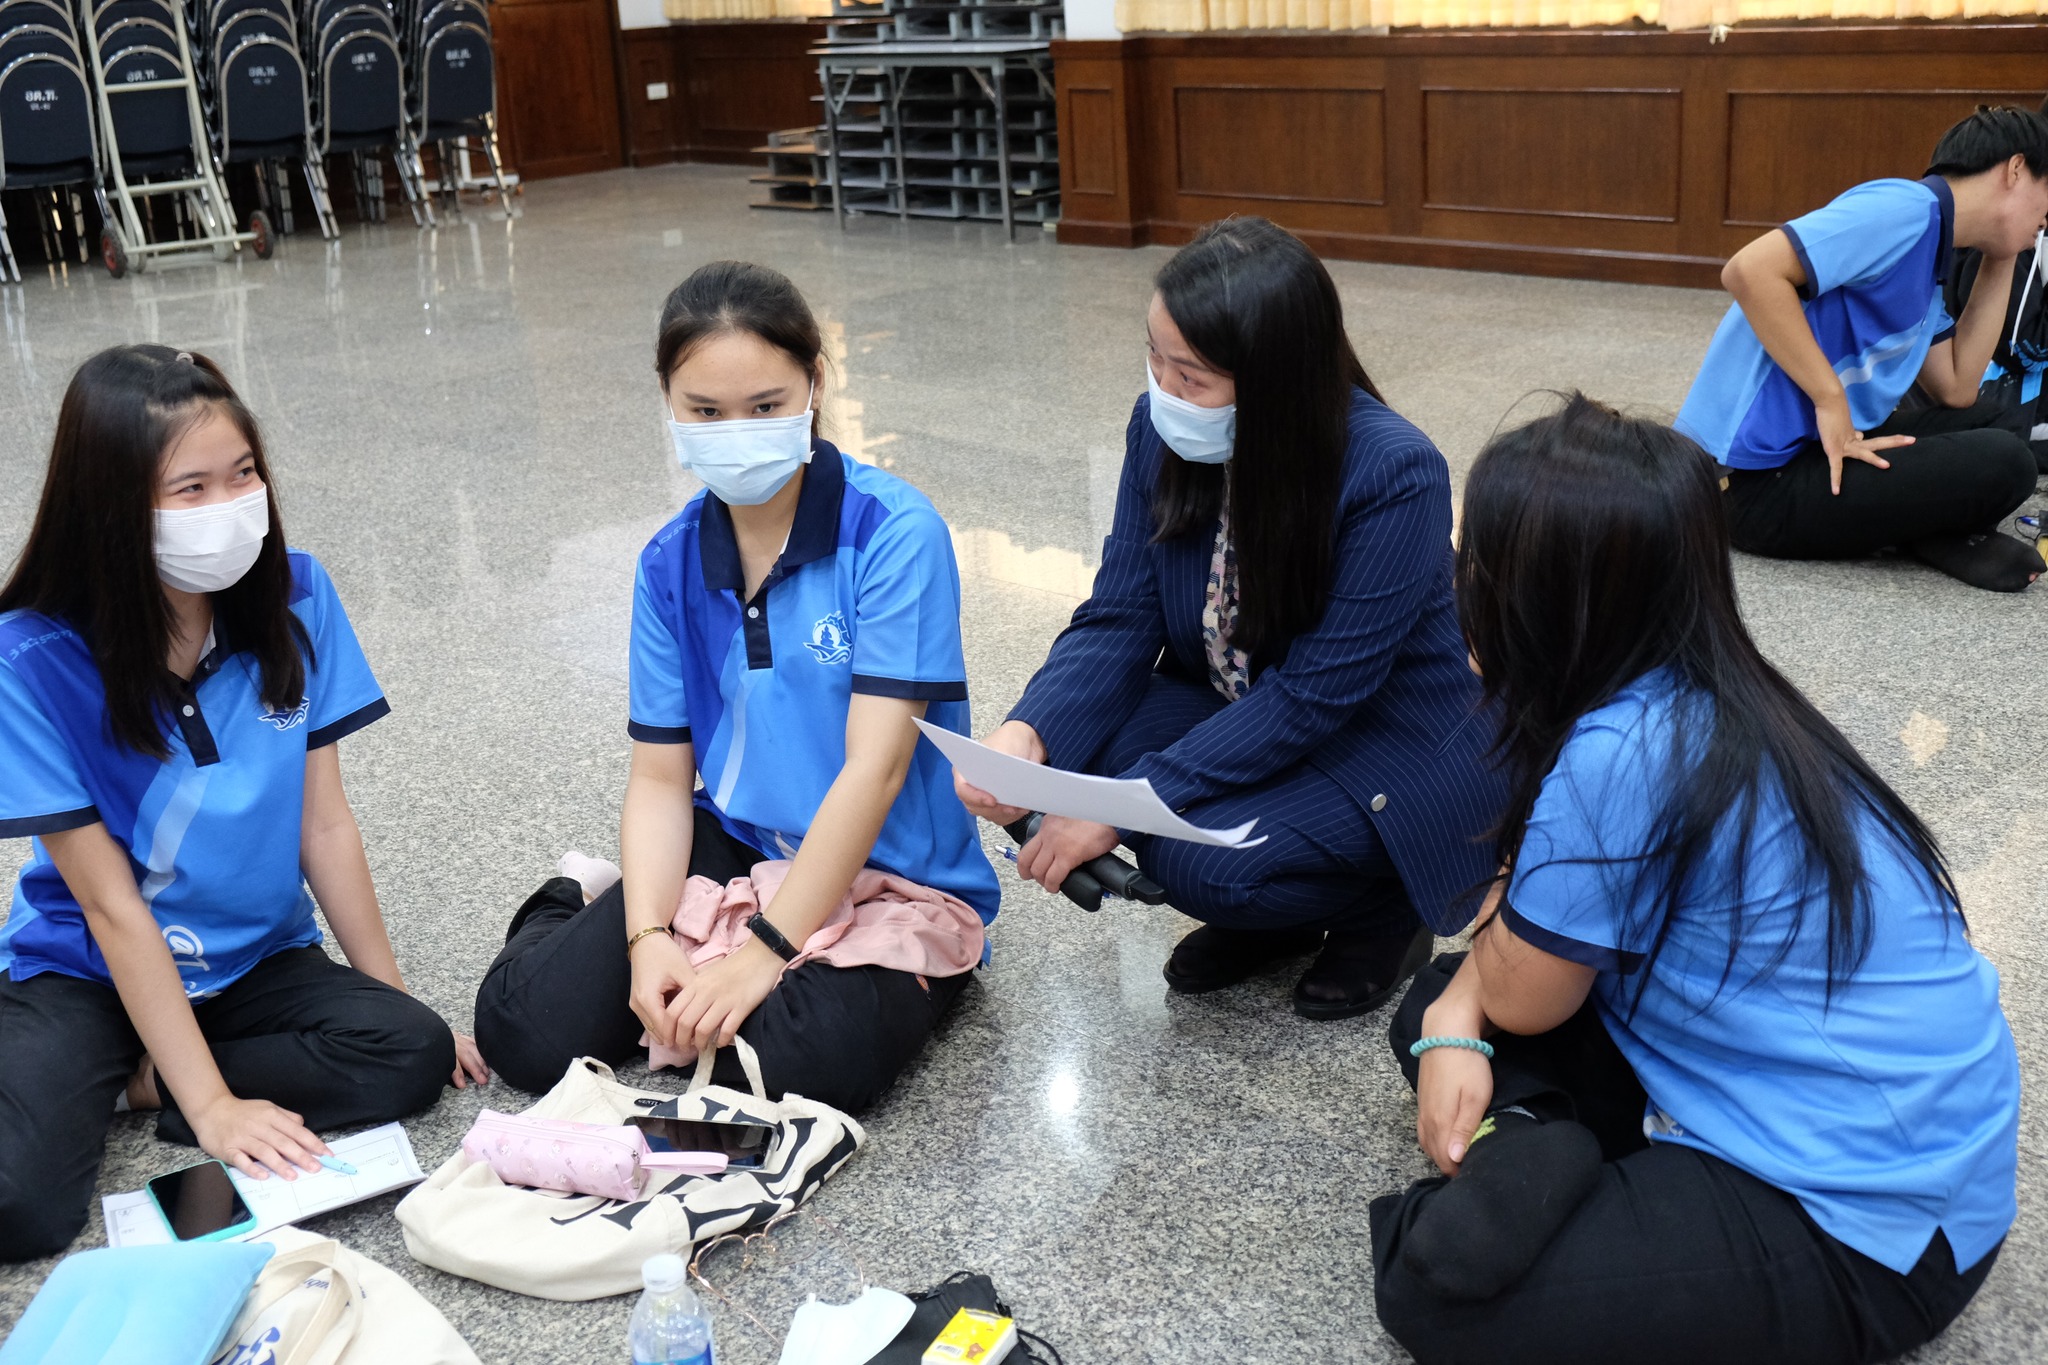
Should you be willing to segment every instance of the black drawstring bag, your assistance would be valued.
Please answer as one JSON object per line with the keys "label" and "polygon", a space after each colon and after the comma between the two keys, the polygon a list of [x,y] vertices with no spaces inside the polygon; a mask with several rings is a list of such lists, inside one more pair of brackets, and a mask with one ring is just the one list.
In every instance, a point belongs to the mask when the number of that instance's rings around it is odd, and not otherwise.
{"label": "black drawstring bag", "polygon": [[[927,1290],[908,1295],[916,1308],[908,1324],[880,1353],[871,1358],[870,1365],[921,1365],[923,1353],[962,1307],[991,1312],[1014,1319],[1015,1315],[997,1296],[991,1277],[960,1270]],[[1018,1326],[1018,1346],[1006,1360],[1025,1365],[1065,1365],[1058,1351],[1042,1338]]]}

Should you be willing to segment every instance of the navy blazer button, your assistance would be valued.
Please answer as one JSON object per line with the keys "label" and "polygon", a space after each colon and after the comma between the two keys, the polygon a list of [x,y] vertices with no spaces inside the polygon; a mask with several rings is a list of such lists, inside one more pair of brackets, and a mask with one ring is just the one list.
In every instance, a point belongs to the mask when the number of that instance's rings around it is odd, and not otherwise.
{"label": "navy blazer button", "polygon": [[1383,794],[1377,794],[1371,799],[1370,808],[1375,813],[1383,811],[1387,804],[1387,796]]}

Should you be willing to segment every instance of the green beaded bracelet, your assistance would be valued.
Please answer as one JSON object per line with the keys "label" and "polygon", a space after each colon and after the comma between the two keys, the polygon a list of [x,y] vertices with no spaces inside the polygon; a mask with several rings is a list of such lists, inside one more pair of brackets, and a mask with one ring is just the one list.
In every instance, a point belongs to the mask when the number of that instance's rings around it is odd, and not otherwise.
{"label": "green beaded bracelet", "polygon": [[1419,1058],[1428,1050],[1443,1047],[1456,1048],[1478,1052],[1491,1061],[1496,1053],[1490,1044],[1480,1039],[1448,1036],[1430,1036],[1419,1039],[1409,1049],[1411,1057]]}

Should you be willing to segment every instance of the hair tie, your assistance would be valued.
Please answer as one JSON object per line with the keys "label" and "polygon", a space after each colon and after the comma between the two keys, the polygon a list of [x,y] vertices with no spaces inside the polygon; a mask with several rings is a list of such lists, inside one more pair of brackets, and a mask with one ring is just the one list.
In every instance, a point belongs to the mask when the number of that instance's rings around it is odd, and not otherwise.
{"label": "hair tie", "polygon": [[181,351],[176,354],[176,361],[188,364],[194,363],[194,358],[191,352],[185,351]]}

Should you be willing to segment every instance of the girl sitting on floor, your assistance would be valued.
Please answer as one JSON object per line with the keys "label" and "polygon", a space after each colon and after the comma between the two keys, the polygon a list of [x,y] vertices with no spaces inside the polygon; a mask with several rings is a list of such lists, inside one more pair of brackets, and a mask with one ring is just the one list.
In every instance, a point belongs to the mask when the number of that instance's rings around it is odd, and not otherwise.
{"label": "girl sitting on floor", "polygon": [[[40,507],[0,606],[0,838],[35,837],[0,939],[0,1258],[7,1262],[62,1251],[85,1223],[109,1124],[117,1108],[160,1108],[158,1136],[200,1148],[255,1177],[319,1170],[320,1130],[381,1123],[432,1105],[447,1080],[487,1079],[474,1047],[404,989],[342,780],[337,742],[389,711],[326,571],[307,553],[287,549],[256,424],[219,369],[204,356],[141,344],[105,350],[82,365],[64,396]],[[351,965],[336,964],[321,947],[315,901]]]}
{"label": "girl sitting on floor", "polygon": [[1739,617],[1715,465],[1690,439],[1574,395],[1561,411],[1493,441],[1469,475],[1457,568],[1462,622],[1488,695],[1502,704],[1512,796],[1498,842],[1505,888],[1468,954],[1440,958],[1417,979],[1391,1029],[1397,1057],[1417,1089],[1421,1144],[1445,1174],[1374,1202],[1371,1213],[1378,1315],[1419,1361],[1860,1363],[1890,1359],[1943,1331],[1985,1280],[2015,1214],[2019,1074],[1994,967],[1970,946],[1952,878],[1930,832],[1834,727],[1760,655]]}
{"label": "girl sitting on floor", "polygon": [[[757,1053],[765,1085],[854,1111],[869,1106],[913,1059],[968,981],[981,944],[943,975],[916,953],[840,966],[821,953],[823,931],[868,868],[920,884],[993,919],[1000,894],[971,817],[953,796],[950,768],[913,724],[920,718],[965,734],[967,709],[958,576],[946,523],[923,495],[897,477],[854,461],[814,434],[823,374],[820,330],[792,282],[760,265],[721,261],[696,270],[663,305],[655,365],[678,458],[707,485],[641,552],[634,600],[630,665],[631,766],[621,819],[622,882],[577,854],[519,910],[477,996],[478,1037],[499,1073],[525,1090],[546,1091],[579,1056],[621,1061],[648,1040],[660,1056],[690,1056],[741,1037]],[[787,873],[731,951],[716,955],[676,917],[691,875],[727,885],[774,859],[790,859]],[[719,1054],[713,1076],[722,1085],[748,1084],[736,1054]]]}

